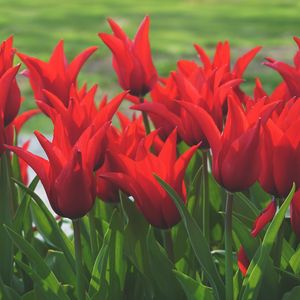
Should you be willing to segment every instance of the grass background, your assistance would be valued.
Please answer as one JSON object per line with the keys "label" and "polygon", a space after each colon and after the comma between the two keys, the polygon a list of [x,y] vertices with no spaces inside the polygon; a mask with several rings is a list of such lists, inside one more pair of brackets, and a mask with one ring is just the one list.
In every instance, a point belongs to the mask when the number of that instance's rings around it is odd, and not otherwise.
{"label": "grass background", "polygon": [[[111,32],[105,18],[110,17],[115,19],[132,38],[138,26],[145,14],[151,15],[151,42],[155,64],[161,76],[167,75],[176,65],[177,59],[197,59],[192,44],[197,43],[204,47],[212,55],[217,41],[229,40],[231,44],[233,61],[238,56],[256,45],[260,45],[264,47],[246,73],[245,89],[250,92],[253,87],[253,79],[258,76],[262,79],[264,85],[269,92],[281,80],[273,70],[260,65],[266,55],[287,62],[291,62],[296,49],[292,36],[300,36],[300,0],[233,0],[229,1],[213,0],[146,0],[142,1],[124,0],[25,0],[0,0],[0,39],[2,40],[13,34],[15,38],[15,46],[19,51],[47,61],[53,48],[60,39],[64,39],[67,56],[71,59],[85,48],[92,45],[98,45],[99,49],[91,58],[84,68],[79,78],[81,82],[86,81],[90,84],[98,83],[102,91],[112,96],[120,90],[118,86],[116,77],[112,70],[110,53],[97,36],[98,32]],[[33,98],[27,81],[20,77],[22,91],[26,98],[22,110],[35,106]],[[37,128],[47,131],[49,125],[41,115],[28,123],[26,129],[31,130]]]}

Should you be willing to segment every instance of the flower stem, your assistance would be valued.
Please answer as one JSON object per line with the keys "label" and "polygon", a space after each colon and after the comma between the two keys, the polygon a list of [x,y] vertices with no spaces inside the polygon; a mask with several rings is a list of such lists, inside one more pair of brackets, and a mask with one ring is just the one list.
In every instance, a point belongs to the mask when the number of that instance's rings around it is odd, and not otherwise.
{"label": "flower stem", "polygon": [[203,208],[202,212],[203,228],[203,234],[209,246],[210,244],[210,220],[209,193],[208,169],[208,154],[206,151],[202,151],[203,163],[203,199],[202,204],[203,202],[202,208]]}
{"label": "flower stem", "polygon": [[[148,135],[150,132],[150,126],[148,117],[146,112],[142,111],[143,122],[145,127],[146,134]],[[142,97],[139,98],[140,103],[144,103],[144,98]]]}
{"label": "flower stem", "polygon": [[226,300],[232,300],[233,298],[233,268],[232,247],[232,220],[233,198],[233,194],[227,191],[226,207],[225,212],[225,278]]}
{"label": "flower stem", "polygon": [[97,236],[95,226],[94,212],[93,209],[88,213],[89,224],[90,234],[90,238],[91,248],[92,256],[93,260],[95,260],[97,255],[98,249]]}
{"label": "flower stem", "polygon": [[163,238],[166,251],[171,262],[174,262],[174,258],[173,243],[171,231],[170,229],[166,229],[168,230],[163,230]]}
{"label": "flower stem", "polygon": [[[274,258],[274,266],[280,268],[281,258],[282,254],[282,250],[284,235],[284,219],[283,222],[280,227],[278,232],[275,244],[273,251],[274,255],[273,260]],[[284,199],[277,199],[277,201],[279,208],[280,208],[284,201]]]}
{"label": "flower stem", "polygon": [[81,242],[80,233],[80,219],[75,219],[77,220],[72,220],[74,232],[74,243],[75,249],[76,269],[76,282],[78,299],[81,300],[85,300],[85,296],[84,283],[83,275],[82,254]]}

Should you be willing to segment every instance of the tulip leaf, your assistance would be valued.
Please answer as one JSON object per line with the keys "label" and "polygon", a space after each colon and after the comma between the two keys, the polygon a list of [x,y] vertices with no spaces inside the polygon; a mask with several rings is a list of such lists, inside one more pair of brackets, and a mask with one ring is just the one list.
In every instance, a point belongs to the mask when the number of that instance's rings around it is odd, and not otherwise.
{"label": "tulip leaf", "polygon": [[14,291],[9,288],[9,287],[4,284],[1,277],[0,278],[0,300],[16,300],[20,299],[19,295]]}
{"label": "tulip leaf", "polygon": [[46,206],[42,200],[37,194],[27,187],[22,183],[14,179],[13,179],[16,183],[30,195],[33,200],[34,200],[35,204],[32,204],[33,209],[33,213],[35,213],[37,224],[39,231],[46,240],[50,240],[53,244],[63,251],[70,265],[75,273],[75,256],[73,247],[71,242],[58,225],[57,222]]}
{"label": "tulip leaf", "polygon": [[260,288],[262,281],[263,275],[266,269],[269,256],[281,225],[285,217],[286,210],[287,210],[292,200],[295,189],[295,185],[293,185],[293,188],[275,216],[269,226],[267,230],[261,245],[257,251],[249,266],[246,277],[243,282],[243,286],[241,294],[241,300],[254,300],[258,297]]}
{"label": "tulip leaf", "polygon": [[124,219],[121,210],[117,209],[114,213],[112,219],[110,223],[110,227],[112,230],[111,242],[111,246],[109,250],[109,275],[110,279],[109,284],[109,298],[114,299],[118,299],[122,297],[122,291],[124,290],[124,286],[127,268],[127,261],[125,256],[124,245],[124,234],[122,233],[124,226]]}
{"label": "tulip leaf", "polygon": [[250,221],[250,226],[252,226],[253,222],[256,218],[259,215],[260,211],[251,201],[251,200],[246,197],[243,193],[239,192],[234,194],[234,197],[237,198],[235,202],[234,200],[233,207],[233,212],[239,215],[239,216],[243,216],[245,219]]}
{"label": "tulip leaf", "polygon": [[3,225],[3,224],[10,225],[12,224],[13,204],[11,185],[10,178],[9,164],[9,160],[5,152],[0,157],[0,193],[1,197],[0,202],[0,239],[1,243],[0,252],[0,275],[5,285],[10,285],[11,283],[13,268],[13,252],[12,241],[8,237]]}
{"label": "tulip leaf", "polygon": [[[24,222],[27,222],[31,224],[26,225],[32,230],[31,218],[29,213],[30,201],[30,196],[25,192],[23,196],[19,206],[16,212],[15,217],[13,223],[13,227],[16,232],[21,232],[23,225],[24,227]],[[35,177],[29,186],[29,189],[33,191],[36,187],[39,181],[39,177]]]}
{"label": "tulip leaf", "polygon": [[183,202],[173,188],[165,182],[158,176],[154,174],[155,177],[159,183],[166,191],[170,196],[174,202],[182,218],[184,224],[192,247],[194,251],[196,257],[209,281],[213,288],[215,297],[218,299],[222,299],[225,292],[224,288],[224,284],[218,272],[215,264],[211,255],[209,247],[205,239],[201,230],[198,225],[194,219],[190,214],[185,206]]}
{"label": "tulip leaf", "polygon": [[97,296],[99,300],[100,299],[106,299],[106,296],[108,292],[108,284],[105,277],[106,273],[108,258],[109,250],[111,239],[111,229],[108,229],[104,237],[103,243],[101,248],[96,258],[93,268],[90,281],[88,293],[91,298]]}
{"label": "tulip leaf", "polygon": [[71,285],[75,285],[76,281],[76,278],[74,273],[67,261],[65,256],[63,252],[54,250],[48,250],[48,252],[45,258],[46,263],[55,275],[60,282],[62,282],[67,283]]}
{"label": "tulip leaf", "polygon": [[213,300],[215,299],[213,293],[212,289],[206,286],[183,273],[178,271],[174,270],[174,272],[178,281],[179,281],[181,285],[184,290],[187,300],[199,300],[197,299]]}
{"label": "tulip leaf", "polygon": [[283,298],[281,299],[284,300],[298,300],[300,297],[300,286],[297,286],[295,287],[290,291],[284,294]]}
{"label": "tulip leaf", "polygon": [[154,236],[153,230],[150,226],[147,236],[147,247],[150,265],[151,277],[155,285],[158,289],[158,294],[162,296],[157,298],[168,299],[183,299],[184,295],[183,291],[174,274],[173,271],[174,266],[167,256],[166,252],[162,247],[157,241]]}
{"label": "tulip leaf", "polygon": [[63,291],[61,285],[53,273],[44,260],[32,246],[30,243],[25,240],[17,233],[10,228],[5,226],[8,234],[11,239],[19,249],[20,251],[24,253],[29,260],[33,266],[33,269],[27,266],[23,262],[19,260],[18,263],[28,274],[31,277],[35,280],[41,279],[42,288],[46,288],[53,293],[58,296],[60,300],[69,299],[67,295]]}
{"label": "tulip leaf", "polygon": [[[64,294],[62,286],[59,287],[59,291],[58,291],[50,284],[48,279],[43,278],[38,275],[36,271],[26,264],[24,263],[20,260],[16,258],[15,260],[18,265],[22,269],[31,277],[35,284],[35,291],[37,298],[42,299],[50,300],[69,299],[69,297],[65,294]],[[59,298],[62,297],[64,298]]]}
{"label": "tulip leaf", "polygon": [[233,216],[232,221],[233,230],[234,232],[237,236],[246,253],[247,253],[248,258],[250,258],[254,257],[256,251],[259,246],[259,244],[257,240],[251,235],[249,230],[245,225],[244,223],[240,221],[237,217]]}
{"label": "tulip leaf", "polygon": [[300,274],[300,248],[297,249],[297,250],[290,259],[289,264],[294,272],[296,274]]}
{"label": "tulip leaf", "polygon": [[35,291],[33,290],[32,290],[28,292],[22,296],[22,300],[37,300]]}

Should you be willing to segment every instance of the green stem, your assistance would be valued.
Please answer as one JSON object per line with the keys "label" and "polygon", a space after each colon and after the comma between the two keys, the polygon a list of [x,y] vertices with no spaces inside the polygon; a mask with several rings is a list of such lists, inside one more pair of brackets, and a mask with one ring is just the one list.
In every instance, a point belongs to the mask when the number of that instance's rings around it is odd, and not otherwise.
{"label": "green stem", "polygon": [[208,163],[208,154],[206,150],[202,151],[203,163],[203,186],[204,190],[203,201],[202,200],[203,205],[202,208],[203,208],[202,212],[203,228],[203,233],[209,246],[210,244],[210,215],[209,196],[209,192]]}
{"label": "green stem", "polygon": [[97,257],[98,251],[97,235],[96,232],[95,225],[94,210],[92,209],[88,214],[89,223],[90,235],[90,239],[91,247],[92,257],[94,261]]}
{"label": "green stem", "polygon": [[226,300],[232,300],[233,298],[233,268],[232,247],[232,220],[233,198],[233,194],[227,191],[226,207],[225,212],[225,282],[226,296]]}
{"label": "green stem", "polygon": [[174,258],[173,243],[171,231],[169,228],[168,230],[164,230],[162,231],[163,235],[164,243],[166,251],[171,262],[174,262]]}
{"label": "green stem", "polygon": [[[145,128],[147,136],[150,132],[150,125],[148,117],[146,112],[142,111],[142,115]],[[140,102],[140,103],[144,103],[144,98],[142,97],[139,98]]]}
{"label": "green stem", "polygon": [[[274,248],[274,266],[280,268],[282,250],[284,234],[284,219],[279,229]],[[284,200],[285,199],[277,199],[277,201],[279,208],[283,204]]]}
{"label": "green stem", "polygon": [[75,249],[76,269],[76,282],[78,299],[81,300],[85,300],[85,296],[84,281],[83,275],[82,254],[81,242],[80,233],[80,219],[75,219],[77,220],[72,220],[74,232],[74,243]]}

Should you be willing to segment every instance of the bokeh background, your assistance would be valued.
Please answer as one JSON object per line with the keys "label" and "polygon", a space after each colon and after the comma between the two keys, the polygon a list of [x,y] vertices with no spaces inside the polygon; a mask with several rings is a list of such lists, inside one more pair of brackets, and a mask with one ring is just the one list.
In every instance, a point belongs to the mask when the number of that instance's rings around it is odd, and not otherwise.
{"label": "bokeh background", "polygon": [[[254,85],[254,78],[259,76],[268,92],[281,80],[277,73],[268,68],[261,65],[267,55],[290,63],[297,47],[291,38],[300,35],[300,0],[233,0],[229,1],[213,0],[108,0],[0,0],[0,39],[2,40],[13,34],[15,39],[15,46],[19,51],[44,60],[48,60],[53,48],[60,39],[65,40],[65,50],[69,60],[90,45],[96,45],[100,48],[90,59],[84,68],[79,78],[80,82],[86,81],[90,84],[96,83],[100,85],[101,93],[107,93],[111,97],[121,90],[117,85],[117,79],[111,67],[111,56],[105,45],[98,39],[97,32],[111,32],[105,18],[111,17],[117,21],[132,38],[138,26],[146,14],[151,16],[151,32],[150,37],[155,64],[161,76],[167,75],[175,66],[178,59],[197,59],[193,44],[198,43],[212,55],[217,41],[229,40],[231,45],[233,62],[237,56],[254,47],[260,45],[264,47],[255,60],[247,70],[244,88],[250,92]],[[27,80],[19,76],[22,92],[26,98],[22,110],[36,106],[33,99]],[[51,130],[50,126],[42,115],[31,120],[24,129],[28,132],[37,128],[43,131]]]}

